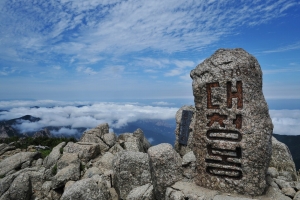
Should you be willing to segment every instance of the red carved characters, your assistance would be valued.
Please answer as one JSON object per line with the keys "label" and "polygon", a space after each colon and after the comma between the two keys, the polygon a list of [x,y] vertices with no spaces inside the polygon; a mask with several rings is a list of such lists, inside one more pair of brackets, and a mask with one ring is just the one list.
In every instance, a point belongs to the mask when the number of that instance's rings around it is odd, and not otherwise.
{"label": "red carved characters", "polygon": [[[207,145],[207,151],[208,155],[205,160],[206,164],[206,172],[214,176],[219,176],[229,178],[237,179],[241,179],[243,175],[242,173],[240,160],[242,157],[242,149],[238,144],[242,139],[242,135],[239,131],[242,127],[242,114],[236,114],[236,118],[228,121],[235,125],[235,130],[231,130],[227,128],[224,121],[228,119],[228,115],[223,115],[216,112],[221,107],[218,105],[213,105],[212,100],[212,87],[220,87],[218,81],[213,83],[209,83],[206,85],[207,93],[207,109],[214,109],[214,113],[210,115],[207,115],[208,122],[206,127],[210,127],[216,122],[220,129],[211,128],[207,131],[206,136],[209,141]],[[232,99],[235,98],[237,99],[237,109],[241,110],[243,107],[243,97],[242,82],[237,80],[236,85],[236,92],[232,92],[232,83],[228,81],[226,85],[227,91],[227,95],[226,104],[229,112],[233,112],[231,108],[232,108]],[[228,145],[224,145],[220,144],[221,141],[225,141],[231,143]]]}

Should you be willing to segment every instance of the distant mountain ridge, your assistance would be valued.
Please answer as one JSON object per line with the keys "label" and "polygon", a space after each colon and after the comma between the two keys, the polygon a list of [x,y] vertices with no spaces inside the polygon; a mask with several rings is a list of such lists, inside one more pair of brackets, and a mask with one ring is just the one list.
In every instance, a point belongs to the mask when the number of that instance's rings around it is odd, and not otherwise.
{"label": "distant mountain ridge", "polygon": [[[118,135],[127,132],[131,133],[139,128],[143,130],[145,137],[150,141],[152,145],[156,145],[162,143],[168,143],[174,145],[175,139],[175,132],[176,124],[175,119],[165,120],[159,120],[150,119],[146,120],[140,120],[133,122],[128,123],[127,125],[119,128],[113,128],[114,132]],[[27,133],[25,135],[13,127],[13,125],[20,124],[22,120],[26,120],[32,122],[36,122],[42,119],[30,115],[26,115],[19,118],[12,119],[4,121],[0,121],[0,138],[4,138],[16,136],[20,137],[29,136],[34,137],[43,136],[52,137],[51,131],[56,131],[64,127],[55,127],[51,126],[43,127],[42,129]],[[278,140],[286,144],[289,148],[294,160],[297,170],[300,170],[300,135],[295,136],[289,135],[279,135],[274,133],[273,136]],[[81,134],[88,128],[82,127],[77,129],[79,133],[72,136],[79,140],[81,136]],[[61,137],[70,137],[71,135],[66,134],[56,135],[56,136]],[[69,125],[64,128],[71,128]]]}

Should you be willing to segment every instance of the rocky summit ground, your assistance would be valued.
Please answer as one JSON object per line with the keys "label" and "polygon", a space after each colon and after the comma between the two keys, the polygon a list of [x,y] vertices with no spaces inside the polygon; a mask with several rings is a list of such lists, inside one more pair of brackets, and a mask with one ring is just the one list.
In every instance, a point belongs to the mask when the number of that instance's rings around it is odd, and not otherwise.
{"label": "rocky summit ground", "polygon": [[43,159],[39,151],[32,146],[24,150],[18,149],[12,144],[0,143],[0,200],[35,200],[39,199],[48,200],[97,200],[115,200],[119,199],[142,200],[236,200],[258,199],[300,200],[300,183],[296,173],[295,166],[287,146],[273,138],[272,142],[273,154],[266,178],[268,186],[263,195],[254,197],[216,191],[197,186],[194,182],[196,162],[196,158],[193,152],[187,148],[183,151],[175,150],[170,144],[164,143],[152,147],[145,137],[142,130],[138,129],[133,133],[123,133],[117,137],[114,133],[109,133],[108,124],[101,124],[95,128],[87,131],[83,134],[79,142],[63,142],[54,147],[49,155]]}

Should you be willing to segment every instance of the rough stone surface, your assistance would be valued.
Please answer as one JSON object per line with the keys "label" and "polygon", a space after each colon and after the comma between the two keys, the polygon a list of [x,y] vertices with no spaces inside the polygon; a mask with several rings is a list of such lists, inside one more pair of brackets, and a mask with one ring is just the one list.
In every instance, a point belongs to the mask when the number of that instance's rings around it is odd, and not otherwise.
{"label": "rough stone surface", "polygon": [[144,135],[143,131],[142,130],[138,128],[136,131],[134,131],[133,135],[140,140],[140,142],[142,145],[144,152],[148,152],[147,151],[151,146],[151,145],[147,139]]}
{"label": "rough stone surface", "polygon": [[127,200],[154,200],[153,193],[153,187],[150,183],[145,185],[132,189],[134,190],[131,190],[126,199]]}
{"label": "rough stone surface", "polygon": [[32,191],[31,181],[29,176],[27,173],[23,173],[14,179],[14,180],[9,189],[9,196],[10,200],[29,200],[31,196],[32,192]]}
{"label": "rough stone surface", "polygon": [[93,166],[97,167],[103,171],[103,172],[107,170],[111,170],[113,167],[113,161],[114,155],[112,153],[108,152],[105,153],[105,154],[98,159],[97,159],[93,165]]}
{"label": "rough stone surface", "polygon": [[189,139],[188,137],[187,145],[183,145],[179,143],[180,125],[181,125],[182,111],[184,110],[188,110],[193,112],[194,114],[196,110],[194,106],[188,106],[186,105],[182,107],[176,112],[176,117],[175,115],[176,121],[176,127],[175,131],[176,137],[175,144],[174,146],[176,151],[182,156],[191,151],[192,151],[193,139],[193,132],[195,121],[195,114],[193,115],[192,120],[190,126]]}
{"label": "rough stone surface", "polygon": [[99,168],[95,167],[90,167],[92,168],[87,169],[83,177],[82,178],[82,179],[86,178],[90,178],[94,176],[95,175],[101,175],[102,173],[102,172]]}
{"label": "rough stone surface", "polygon": [[182,160],[179,154],[175,151],[171,145],[166,143],[164,143],[151,147],[148,149],[148,153],[150,161],[151,175],[152,183],[154,187],[154,193],[156,199],[164,199],[165,195],[166,188],[173,184],[181,178],[182,168],[181,169]]}
{"label": "rough stone surface", "polygon": [[270,178],[277,178],[279,174],[276,168],[272,167],[269,167],[267,173],[268,174],[272,177]]}
{"label": "rough stone surface", "polygon": [[107,151],[115,155],[115,154],[119,153],[117,152],[126,151],[117,143]]}
{"label": "rough stone surface", "polygon": [[35,159],[36,159],[41,155],[37,152],[20,152],[5,159],[0,162],[0,176],[2,176],[15,169],[21,168],[22,164],[28,161],[30,162]]}
{"label": "rough stone surface", "polygon": [[293,188],[289,187],[290,188],[284,188],[282,189],[282,193],[286,195],[287,196],[291,197],[292,198],[295,196],[296,192]]}
{"label": "rough stone surface", "polygon": [[297,180],[297,175],[294,161],[293,160],[292,156],[288,148],[284,143],[280,142],[274,137],[272,137],[272,155],[270,163],[270,167],[272,167],[276,168],[278,172],[285,171],[290,172],[293,180]]}
{"label": "rough stone surface", "polygon": [[64,153],[61,158],[57,161],[57,169],[60,170],[66,167],[71,164],[80,165],[80,161],[78,157],[78,154],[76,153]]}
{"label": "rough stone surface", "polygon": [[52,149],[51,153],[44,159],[43,164],[46,168],[50,168],[51,166],[55,165],[57,161],[60,157],[61,156],[60,149],[64,147],[66,143],[64,142],[62,142]]}
{"label": "rough stone surface", "polygon": [[95,143],[77,142],[78,143],[68,142],[68,144],[64,147],[63,151],[67,153],[78,153],[78,157],[82,160],[86,162],[96,157],[100,154],[100,148],[99,144]]}
{"label": "rough stone surface", "polygon": [[259,195],[263,193],[266,187],[266,175],[270,160],[272,151],[272,145],[271,140],[273,127],[271,119],[269,115],[268,107],[262,92],[262,72],[259,64],[255,58],[242,49],[219,49],[209,58],[200,64],[190,73],[193,80],[193,91],[196,110],[196,120],[193,134],[194,140],[193,150],[197,159],[197,170],[196,183],[204,187],[229,192],[253,195]]}
{"label": "rough stone surface", "polygon": [[165,194],[165,198],[163,199],[168,200],[184,200],[184,196],[185,197],[183,193],[182,192],[169,187],[168,187]]}
{"label": "rough stone surface", "polygon": [[185,197],[189,198],[189,200],[199,200],[197,199],[209,200],[214,199],[212,198],[220,193],[220,192],[212,190],[207,189],[199,186],[194,183],[178,181],[173,186],[172,184],[171,188],[174,189],[183,193]]}
{"label": "rough stone surface", "polygon": [[298,191],[295,195],[293,199],[294,200],[300,200],[300,191]]}
{"label": "rough stone surface", "polygon": [[85,131],[82,136],[80,140],[80,142],[96,143],[100,142],[100,139],[102,142],[103,136],[104,134],[108,134],[109,132],[109,127],[108,123],[104,123],[97,126],[96,128]]}
{"label": "rough stone surface", "polygon": [[110,147],[111,147],[116,143],[117,137],[115,133],[107,133],[109,134],[104,134],[103,137],[103,141]]}
{"label": "rough stone surface", "polygon": [[196,158],[193,152],[191,151],[189,152],[183,156],[182,161],[183,172],[183,176],[184,176],[189,179],[195,178],[193,177],[197,174],[195,172],[196,162]]}
{"label": "rough stone surface", "polygon": [[66,188],[66,189],[61,197],[61,200],[84,200],[82,199],[91,200],[110,200],[111,198],[110,193],[105,183],[99,182],[93,179],[89,178],[87,179],[83,179],[76,182],[70,186]]}
{"label": "rough stone surface", "polygon": [[113,184],[118,194],[120,199],[125,199],[131,190],[135,188],[146,184],[151,183],[151,179],[148,154],[140,152],[125,151],[123,152],[119,152],[115,157],[113,161],[114,180]]}
{"label": "rough stone surface", "polygon": [[79,180],[80,176],[80,165],[76,164],[71,164],[66,167],[58,171],[56,175],[53,177],[52,182],[52,188],[54,189],[64,187],[64,186],[69,180],[75,181]]}

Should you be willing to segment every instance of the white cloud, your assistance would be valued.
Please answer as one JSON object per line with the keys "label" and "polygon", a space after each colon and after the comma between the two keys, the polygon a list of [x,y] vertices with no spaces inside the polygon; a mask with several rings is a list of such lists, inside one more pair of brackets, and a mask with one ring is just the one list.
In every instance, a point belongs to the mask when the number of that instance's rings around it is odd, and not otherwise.
{"label": "white cloud", "polygon": [[277,134],[286,135],[300,135],[300,123],[299,125],[300,117],[300,110],[270,110],[270,113],[274,127],[274,128],[273,132]]}
{"label": "white cloud", "polygon": [[66,59],[86,63],[94,63],[102,59],[104,53],[109,59],[112,55],[125,54],[147,50],[152,50],[170,53],[181,52],[192,49],[202,49],[237,30],[242,25],[249,25],[253,26],[265,23],[273,19],[284,15],[287,10],[294,6],[298,6],[294,0],[248,1],[238,3],[231,1],[185,1],[169,0],[161,1],[157,0],[151,1],[134,0],[122,1],[117,0],[111,1],[73,1],[69,0],[53,1],[36,1],[32,0],[15,2],[16,1],[2,0],[0,21],[1,27],[1,37],[6,39],[0,41],[0,47],[2,58],[31,58],[32,54],[38,55],[37,59],[42,60],[51,56],[60,55]]}
{"label": "white cloud", "polygon": [[265,54],[272,53],[277,53],[284,52],[292,50],[300,49],[300,43],[299,41],[294,44],[284,46],[276,48],[276,49],[263,51],[260,53],[267,53]]}
{"label": "white cloud", "polygon": [[[57,132],[58,133],[65,131],[67,133],[71,133],[76,128],[82,127],[87,128],[92,128],[102,123],[109,123],[111,128],[119,128],[130,122],[145,119],[162,119],[162,120],[174,118],[177,108],[160,107],[150,106],[142,106],[134,104],[99,103],[87,104],[84,106],[73,106],[79,103],[70,103],[70,105],[63,105],[60,101],[56,103],[63,106],[33,108],[27,107],[33,105],[39,106],[47,104],[44,102],[30,102],[13,102],[10,106],[17,106],[6,112],[1,112],[0,120],[7,120],[20,117],[25,115],[29,115],[40,118],[42,120],[35,122],[23,121],[15,127],[25,132],[38,130],[46,126],[70,126],[72,130],[63,129]],[[2,104],[1,101],[2,109],[4,109],[6,103]],[[55,102],[51,101],[50,104]]]}
{"label": "white cloud", "polygon": [[173,103],[171,103],[163,101],[158,101],[160,102],[155,102],[151,103],[154,105],[161,106],[170,106],[175,104]]}

